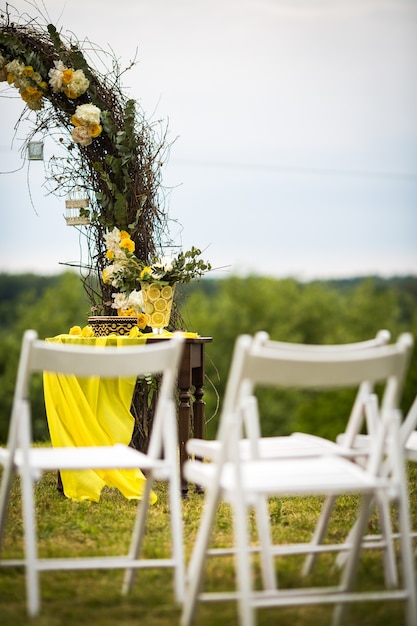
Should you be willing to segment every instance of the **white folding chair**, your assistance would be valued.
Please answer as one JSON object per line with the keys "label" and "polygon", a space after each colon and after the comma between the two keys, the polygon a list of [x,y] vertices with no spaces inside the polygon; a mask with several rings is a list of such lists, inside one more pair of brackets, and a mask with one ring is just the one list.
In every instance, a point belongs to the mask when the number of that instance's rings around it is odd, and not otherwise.
{"label": "white folding chair", "polygon": [[[356,434],[359,432],[365,418],[366,401],[370,392],[369,384],[365,382],[359,389],[358,393],[346,426],[346,436],[343,442],[344,451],[333,442],[325,438],[305,433],[293,433],[289,435],[265,437],[258,440],[258,453],[263,458],[276,458],[298,456],[309,456],[328,451],[336,451],[351,456],[351,444]],[[277,341],[270,341],[269,346],[273,349],[313,354],[321,353],[330,354],[343,350],[347,353],[379,347],[388,343],[390,339],[390,332],[384,329],[377,332],[374,338],[358,342],[342,344],[305,344]],[[195,438],[190,438],[186,446],[188,455],[200,458],[213,459],[219,450],[220,442],[216,439],[210,440]],[[260,427],[253,414],[245,420],[245,430],[247,435],[255,427],[257,436],[260,437]],[[250,458],[251,454],[249,438],[244,438],[239,443],[241,453],[243,458]],[[270,340],[266,332],[258,332],[255,339],[264,344]],[[255,405],[253,410],[257,410]]]}
{"label": "white folding chair", "polygon": [[[326,453],[339,454],[348,458],[356,458],[357,452],[353,443],[366,422],[368,432],[372,427],[372,412],[368,410],[368,399],[373,389],[368,380],[363,382],[359,387],[350,414],[347,419],[344,435],[337,443],[326,438],[308,433],[294,432],[289,435],[262,437],[256,398],[246,409],[244,416],[244,431],[247,436],[239,441],[239,447],[242,458],[249,459],[252,455],[250,434],[257,437],[257,454],[262,458],[293,458],[313,456]],[[377,348],[387,344],[391,337],[388,330],[382,329],[371,339],[358,342],[341,344],[303,344],[270,340],[266,332],[256,333],[255,340],[272,349],[283,350],[291,353],[310,354],[333,354],[343,352],[348,353]],[[193,438],[187,441],[187,452],[191,457],[198,458],[213,459],[220,449],[220,441]],[[394,548],[385,537],[384,572],[387,584],[394,587],[397,583],[397,569],[395,565]],[[336,498],[328,498],[323,508],[322,515],[318,522],[316,532],[312,539],[312,544],[320,545],[328,524]],[[317,556],[312,552],[306,559],[302,572],[305,576],[312,571]],[[386,537],[390,536],[391,532],[387,515],[381,512],[381,521]],[[397,392],[398,403],[403,381],[399,381]],[[364,543],[364,547],[375,548],[375,542]]]}
{"label": "white folding chair", "polygon": [[[291,352],[270,346],[271,342],[242,336],[236,343],[218,430],[219,450],[211,463],[195,460],[186,462],[184,470],[188,480],[205,487],[206,499],[199,530],[187,572],[187,586],[181,624],[187,626],[192,622],[198,600],[237,600],[241,625],[252,626],[256,623],[256,610],[265,607],[329,603],[335,603],[334,622],[340,623],[347,602],[370,600],[404,600],[406,607],[406,625],[417,624],[414,564],[410,547],[410,528],[404,458],[399,436],[397,398],[407,367],[413,338],[405,333],[395,345],[349,352],[335,350],[327,353]],[[371,389],[377,383],[385,383],[387,388],[382,406],[378,408],[376,436],[372,438],[369,453],[363,466],[339,455],[330,453],[294,458],[261,458],[257,453],[258,438],[256,428],[250,431],[251,458],[242,458],[239,446],[251,405],[257,385],[313,389],[358,387],[366,381]],[[349,493],[361,495],[361,506],[354,534],[350,539],[348,558],[339,583],[334,586],[290,589],[277,588],[274,558],[281,555],[315,551],[310,543],[293,545],[272,545],[267,508],[267,496],[292,497],[317,495],[331,497]],[[402,568],[402,588],[355,592],[353,588],[363,536],[377,496],[388,501],[395,500],[398,506]],[[234,544],[232,551],[236,556],[237,589],[233,592],[201,592],[206,556],[225,555],[226,549],[210,549],[209,542],[217,508],[220,498],[231,504],[234,528]],[[263,589],[254,591],[252,584],[252,557],[254,549],[249,540],[247,515],[250,507],[256,508]]]}
{"label": "white folding chair", "polygon": [[[112,347],[96,347],[55,344],[39,340],[35,331],[28,330],[24,334],[17,376],[7,448],[2,450],[0,460],[4,466],[0,495],[0,543],[4,532],[11,483],[15,472],[21,475],[22,505],[24,529],[24,560],[0,561],[1,566],[23,565],[26,569],[27,608],[31,616],[38,615],[40,608],[40,589],[39,572],[64,569],[126,569],[122,592],[127,593],[133,582],[135,569],[144,568],[173,567],[174,571],[174,583],[176,598],[182,602],[184,589],[183,537],[177,436],[177,422],[174,395],[178,367],[183,347],[183,337],[178,333],[170,340],[146,346]],[[143,453],[121,444],[112,446],[63,448],[31,447],[31,413],[29,395],[31,375],[38,372],[54,372],[82,377],[124,378],[160,373],[162,378],[147,453]],[[129,553],[121,556],[43,559],[38,555],[34,490],[34,482],[40,479],[42,471],[56,470],[109,469],[139,469],[146,471],[147,480],[142,500],[138,507]],[[155,479],[169,482],[170,514],[172,538],[172,551],[170,557],[150,559],[140,558],[151,491]]]}

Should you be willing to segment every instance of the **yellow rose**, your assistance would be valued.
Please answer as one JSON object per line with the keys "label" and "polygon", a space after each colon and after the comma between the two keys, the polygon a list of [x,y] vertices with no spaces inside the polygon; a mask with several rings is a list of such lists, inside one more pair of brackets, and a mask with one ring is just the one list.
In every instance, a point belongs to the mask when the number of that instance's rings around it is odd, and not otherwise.
{"label": "yellow rose", "polygon": [[129,332],[129,337],[131,338],[135,338],[139,336],[139,330],[137,326],[133,327],[132,327]]}
{"label": "yellow rose", "polygon": [[142,314],[138,314],[137,319],[137,324],[138,328],[142,330],[143,329],[147,326],[147,318],[145,314],[141,313]]}
{"label": "yellow rose", "polygon": [[121,240],[126,239],[130,239],[130,235],[127,231],[123,230],[121,230],[119,234]]}
{"label": "yellow rose", "polygon": [[91,326],[88,325],[84,327],[83,328],[81,332],[82,337],[94,337],[94,332]]}
{"label": "yellow rose", "polygon": [[105,255],[107,259],[112,260],[114,259],[114,252],[111,250],[107,250]]}
{"label": "yellow rose", "polygon": [[82,123],[76,115],[73,115],[71,118],[71,122],[74,126],[78,127],[83,125]]}
{"label": "yellow rose", "polygon": [[102,131],[102,126],[98,124],[92,124],[89,126],[90,136],[94,138],[100,135]]}
{"label": "yellow rose", "polygon": [[130,252],[133,252],[135,249],[135,243],[130,238],[125,238],[121,240],[120,245],[121,248],[126,249]]}
{"label": "yellow rose", "polygon": [[74,326],[70,328],[69,333],[71,335],[78,336],[82,334],[82,331],[80,326]]}

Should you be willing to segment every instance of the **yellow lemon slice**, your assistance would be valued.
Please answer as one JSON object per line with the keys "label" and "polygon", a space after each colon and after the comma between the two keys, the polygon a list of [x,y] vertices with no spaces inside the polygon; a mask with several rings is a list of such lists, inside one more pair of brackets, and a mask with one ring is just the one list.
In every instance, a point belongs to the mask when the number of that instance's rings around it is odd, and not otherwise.
{"label": "yellow lemon slice", "polygon": [[164,325],[165,320],[165,316],[164,314],[159,312],[156,312],[152,314],[151,319],[151,323],[150,325],[154,327],[160,327]]}
{"label": "yellow lemon slice", "polygon": [[161,291],[161,297],[167,300],[173,297],[173,290],[171,286],[167,285],[168,286],[164,286]]}
{"label": "yellow lemon slice", "polygon": [[152,283],[147,291],[147,296],[150,301],[154,301],[160,298],[160,289]]}
{"label": "yellow lemon slice", "polygon": [[167,307],[167,301],[162,298],[160,298],[154,302],[154,306],[156,311],[165,311]]}
{"label": "yellow lemon slice", "polygon": [[150,316],[154,311],[154,305],[150,302],[146,302],[145,305],[145,313],[149,314]]}

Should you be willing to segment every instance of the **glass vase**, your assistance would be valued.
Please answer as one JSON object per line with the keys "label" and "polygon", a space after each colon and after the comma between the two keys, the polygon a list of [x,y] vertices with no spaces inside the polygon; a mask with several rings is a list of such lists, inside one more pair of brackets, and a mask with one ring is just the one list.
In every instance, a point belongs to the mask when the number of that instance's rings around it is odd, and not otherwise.
{"label": "glass vase", "polygon": [[151,327],[154,334],[162,334],[164,330],[169,324],[175,289],[175,285],[166,285],[162,286],[157,283],[141,283],[141,288],[143,296],[147,325]]}

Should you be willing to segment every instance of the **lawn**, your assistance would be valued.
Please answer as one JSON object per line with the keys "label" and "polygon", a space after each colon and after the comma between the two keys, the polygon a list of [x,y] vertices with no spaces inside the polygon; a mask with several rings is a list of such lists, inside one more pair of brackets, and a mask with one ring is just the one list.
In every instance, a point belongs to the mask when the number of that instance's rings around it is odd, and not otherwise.
{"label": "lawn", "polygon": [[[171,570],[148,570],[139,572],[132,592],[126,597],[121,596],[122,571],[47,572],[41,575],[42,602],[41,616],[33,620],[26,617],[24,575],[22,569],[0,568],[0,626],[102,626],[171,626],[179,622],[180,609],[173,599]],[[78,555],[114,553],[127,549],[136,503],[127,501],[116,490],[104,490],[100,503],[77,503],[67,500],[57,491],[55,473],[44,474],[37,488],[40,551],[42,555]],[[300,541],[309,539],[321,502],[315,498],[270,500],[274,535],[277,541]],[[351,606],[345,625],[378,626],[403,624],[403,604],[394,602],[378,602]],[[318,606],[298,609],[259,610],[259,626],[315,624],[322,626],[331,623],[331,607]],[[151,508],[145,549],[148,554],[158,555],[165,552],[170,540],[165,485],[157,484],[158,502]],[[15,480],[6,531],[4,550],[4,558],[20,557],[22,553],[22,531],[19,480]],[[196,626],[238,625],[234,602],[200,604],[195,622]],[[186,558],[189,558],[199,521],[204,497],[191,491],[189,499],[183,502]],[[361,563],[358,582],[359,588],[374,587],[382,582],[382,560],[379,552],[365,551]],[[207,571],[207,583],[212,588],[226,585],[233,586],[233,562],[228,558],[210,560]],[[330,531],[333,537],[343,537],[352,521],[356,503],[353,497],[339,499]],[[228,505],[221,504],[213,537],[216,545],[227,546],[231,539],[231,520]],[[281,585],[292,585],[298,581],[301,557],[291,557],[277,563]],[[417,468],[410,465],[409,474],[413,524],[417,529]],[[334,572],[333,557],[327,554],[320,559],[315,575],[322,583]],[[376,517],[370,530],[378,530]]]}

